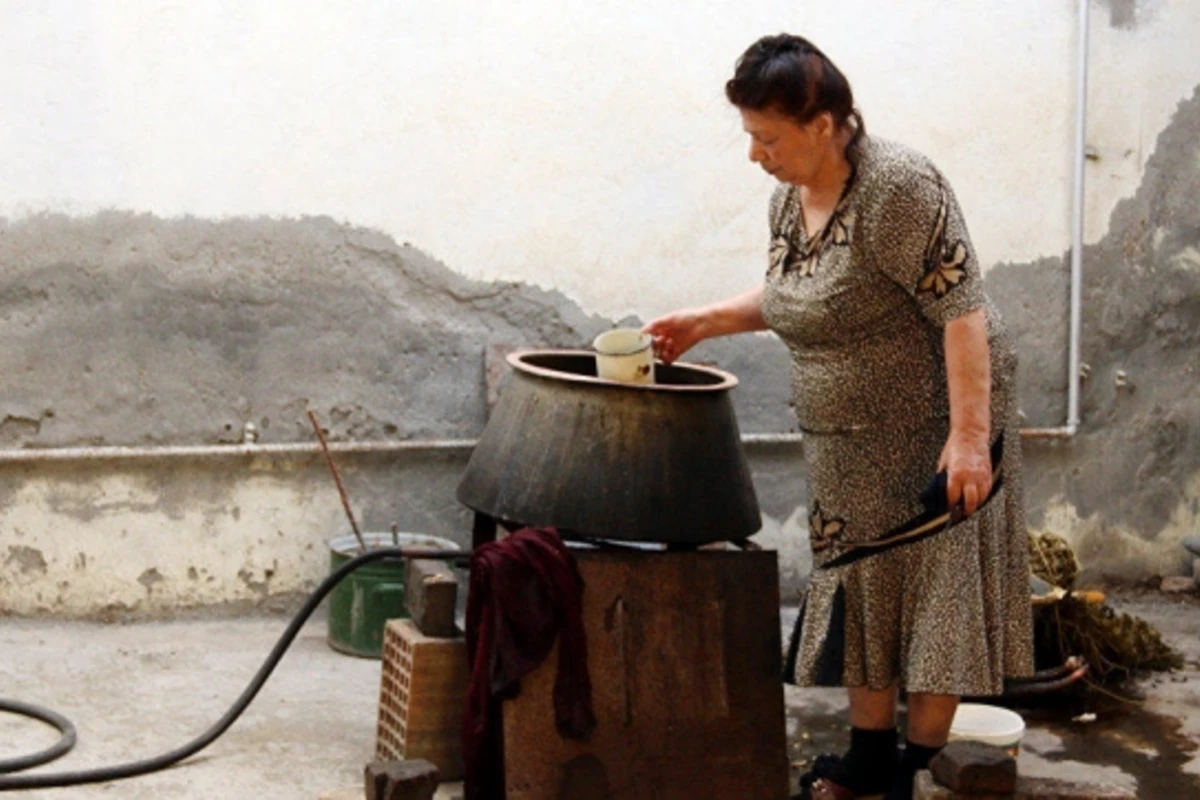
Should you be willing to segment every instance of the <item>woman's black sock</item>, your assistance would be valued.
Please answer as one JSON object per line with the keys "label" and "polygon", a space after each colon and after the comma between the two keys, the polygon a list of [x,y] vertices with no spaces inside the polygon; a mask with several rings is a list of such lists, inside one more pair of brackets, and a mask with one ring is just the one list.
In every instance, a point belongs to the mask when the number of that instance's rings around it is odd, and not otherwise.
{"label": "woman's black sock", "polygon": [[883,729],[866,729],[851,727],[851,747],[839,763],[831,780],[858,794],[877,794],[886,791],[893,783],[899,764],[897,747],[898,735],[895,728]]}
{"label": "woman's black sock", "polygon": [[943,747],[929,747],[906,740],[904,753],[895,776],[895,783],[885,796],[885,800],[913,800],[913,779],[917,772],[928,768],[929,763],[935,755],[941,751]]}

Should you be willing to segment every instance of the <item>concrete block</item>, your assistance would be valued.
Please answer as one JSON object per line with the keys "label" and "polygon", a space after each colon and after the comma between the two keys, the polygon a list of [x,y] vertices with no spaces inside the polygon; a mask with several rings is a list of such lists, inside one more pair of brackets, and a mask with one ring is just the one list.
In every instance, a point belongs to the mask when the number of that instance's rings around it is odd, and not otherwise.
{"label": "concrete block", "polygon": [[1191,576],[1169,576],[1162,579],[1161,590],[1167,593],[1182,593],[1195,592],[1197,583],[1195,578]]}
{"label": "concrete block", "polygon": [[914,781],[914,800],[1137,800],[1136,794],[1131,790],[1104,784],[1074,782],[1051,778],[1034,778],[1023,776],[1017,778],[1015,790],[1010,794],[997,795],[993,794],[971,795],[956,792],[936,782],[930,771],[925,770],[918,773]]}
{"label": "concrete block", "polygon": [[413,559],[408,562],[405,589],[405,603],[411,618],[423,635],[434,637],[452,637],[456,635],[455,612],[457,593],[457,580],[452,570],[442,561]]}
{"label": "concrete block", "polygon": [[957,792],[968,794],[1008,794],[1014,791],[1017,778],[1017,766],[1014,758],[1002,748],[984,743],[972,741],[956,741],[948,744],[930,763],[930,771],[937,782]]}
{"label": "concrete block", "polygon": [[432,764],[423,760],[389,761],[376,760],[368,763],[365,768],[365,792],[366,800],[432,800],[438,785],[438,769]]}

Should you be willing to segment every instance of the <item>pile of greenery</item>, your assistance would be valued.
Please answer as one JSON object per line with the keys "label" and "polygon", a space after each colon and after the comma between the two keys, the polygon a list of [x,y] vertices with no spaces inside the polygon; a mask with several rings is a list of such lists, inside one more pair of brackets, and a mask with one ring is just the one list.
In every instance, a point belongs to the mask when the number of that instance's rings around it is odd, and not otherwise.
{"label": "pile of greenery", "polygon": [[1031,572],[1052,586],[1064,590],[1055,602],[1034,605],[1035,655],[1038,664],[1061,664],[1071,656],[1081,656],[1089,666],[1089,676],[1092,681],[1102,684],[1120,683],[1140,673],[1178,669],[1184,665],[1182,655],[1166,643],[1158,630],[1145,621],[1126,613],[1118,613],[1105,603],[1096,603],[1071,593],[1080,568],[1077,558],[1065,539],[1048,532],[1030,536],[1031,552]]}

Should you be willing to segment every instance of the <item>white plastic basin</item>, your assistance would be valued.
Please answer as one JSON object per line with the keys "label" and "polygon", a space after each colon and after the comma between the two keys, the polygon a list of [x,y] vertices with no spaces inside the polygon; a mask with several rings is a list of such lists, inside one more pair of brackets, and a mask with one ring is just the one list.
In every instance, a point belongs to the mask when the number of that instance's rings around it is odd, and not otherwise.
{"label": "white plastic basin", "polygon": [[960,740],[977,741],[995,745],[1005,749],[1016,758],[1019,752],[1021,739],[1025,730],[1025,723],[1020,715],[1008,709],[983,704],[961,703],[952,721],[949,737],[951,741]]}

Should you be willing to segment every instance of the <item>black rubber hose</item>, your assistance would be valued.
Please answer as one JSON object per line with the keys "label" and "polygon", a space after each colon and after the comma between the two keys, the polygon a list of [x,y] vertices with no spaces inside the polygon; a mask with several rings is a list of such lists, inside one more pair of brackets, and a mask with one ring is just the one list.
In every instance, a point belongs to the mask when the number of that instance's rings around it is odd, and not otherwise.
{"label": "black rubber hose", "polygon": [[[292,620],[251,682],[234,704],[216,723],[200,736],[176,749],[153,758],[111,766],[68,772],[26,775],[0,775],[0,792],[61,787],[114,781],[147,774],[165,769],[201,751],[224,733],[248,707],[280,661],[306,621],[333,587],[350,573],[368,563],[383,559],[401,559],[410,558],[452,560],[468,559],[471,553],[462,551],[433,551],[392,547],[372,550],[356,557],[341,566],[323,581]],[[68,720],[50,711],[14,701],[3,701],[8,708],[3,709],[48,722],[64,732],[63,741],[50,750],[60,749],[69,734],[72,740],[58,755],[66,752],[74,742],[74,727]],[[50,760],[43,759],[15,769],[25,769]],[[16,760],[25,761],[43,755],[44,752]]]}
{"label": "black rubber hose", "polygon": [[69,752],[76,742],[77,734],[75,727],[70,720],[56,712],[16,700],[0,699],[0,712],[10,713],[34,719],[45,723],[57,729],[60,733],[60,738],[57,743],[41,751],[25,756],[0,761],[0,773],[16,772],[28,769],[53,761]]}

